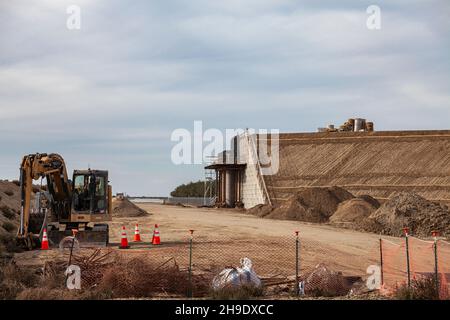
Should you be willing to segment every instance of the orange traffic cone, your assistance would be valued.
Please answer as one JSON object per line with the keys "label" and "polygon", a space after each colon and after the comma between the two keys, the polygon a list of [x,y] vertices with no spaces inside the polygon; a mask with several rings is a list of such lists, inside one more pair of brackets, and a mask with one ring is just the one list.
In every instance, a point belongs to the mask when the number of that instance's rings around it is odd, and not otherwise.
{"label": "orange traffic cone", "polygon": [[127,236],[125,228],[125,226],[122,227],[121,242],[121,246],[120,244],[119,249],[127,249],[129,248]]}
{"label": "orange traffic cone", "polygon": [[157,224],[155,224],[154,235],[153,233],[152,244],[155,245],[160,245],[160,238],[159,229]]}
{"label": "orange traffic cone", "polygon": [[136,224],[135,227],[134,238],[133,242],[141,242],[140,232],[139,231],[138,224]]}
{"label": "orange traffic cone", "polygon": [[43,233],[43,235],[41,243],[41,250],[49,250],[49,244],[48,239],[47,232],[46,228],[44,228]]}

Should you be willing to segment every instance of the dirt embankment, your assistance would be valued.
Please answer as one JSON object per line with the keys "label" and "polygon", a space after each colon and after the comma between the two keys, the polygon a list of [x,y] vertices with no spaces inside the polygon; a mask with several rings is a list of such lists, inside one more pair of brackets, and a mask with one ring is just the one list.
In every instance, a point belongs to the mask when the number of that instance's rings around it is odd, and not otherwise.
{"label": "dirt embankment", "polygon": [[366,195],[356,197],[342,188],[334,187],[330,188],[312,188],[299,192],[280,205],[276,206],[260,205],[250,209],[246,212],[260,217],[320,223],[329,223],[336,226],[394,236],[401,236],[404,227],[409,227],[411,235],[422,237],[430,237],[432,231],[438,231],[443,236],[450,237],[450,212],[447,206],[427,200],[414,193],[394,193],[389,200],[381,205],[376,199]]}
{"label": "dirt embankment", "polygon": [[20,207],[21,203],[19,186],[17,182],[12,182],[4,180],[0,182],[0,257],[4,251],[13,251],[11,246],[13,242],[14,236],[17,231],[19,221]]}
{"label": "dirt embankment", "polygon": [[113,216],[118,217],[138,217],[145,216],[149,214],[148,212],[140,208],[133,203],[127,199],[126,198],[124,199],[113,199],[113,208],[112,212]]}

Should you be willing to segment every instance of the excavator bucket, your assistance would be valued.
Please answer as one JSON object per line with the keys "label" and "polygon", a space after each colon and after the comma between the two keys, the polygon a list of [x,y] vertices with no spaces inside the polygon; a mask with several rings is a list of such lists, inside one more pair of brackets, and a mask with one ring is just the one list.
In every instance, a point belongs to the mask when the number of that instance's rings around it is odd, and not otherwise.
{"label": "excavator bucket", "polygon": [[16,243],[17,247],[27,250],[32,250],[40,247],[41,246],[41,242],[38,233],[37,235],[35,234],[29,233],[25,236],[16,238]]}
{"label": "excavator bucket", "polygon": [[[103,224],[99,225],[94,225],[93,229],[83,230],[78,230],[76,237],[80,247],[104,247],[108,246],[109,242],[109,229],[107,224]],[[68,230],[62,231],[53,229],[48,232],[48,236],[51,247],[57,248],[64,239],[73,235],[72,231]]]}

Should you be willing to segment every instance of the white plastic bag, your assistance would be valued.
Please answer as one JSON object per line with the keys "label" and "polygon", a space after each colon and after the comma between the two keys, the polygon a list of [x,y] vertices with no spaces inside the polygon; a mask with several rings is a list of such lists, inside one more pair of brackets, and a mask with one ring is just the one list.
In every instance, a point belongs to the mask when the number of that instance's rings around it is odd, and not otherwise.
{"label": "white plastic bag", "polygon": [[252,267],[252,261],[248,258],[242,258],[240,261],[241,264],[240,267],[234,268],[228,268],[223,270],[213,279],[212,284],[212,288],[217,291],[226,287],[239,287],[244,285],[249,286],[260,287],[262,284],[260,279],[255,272]]}

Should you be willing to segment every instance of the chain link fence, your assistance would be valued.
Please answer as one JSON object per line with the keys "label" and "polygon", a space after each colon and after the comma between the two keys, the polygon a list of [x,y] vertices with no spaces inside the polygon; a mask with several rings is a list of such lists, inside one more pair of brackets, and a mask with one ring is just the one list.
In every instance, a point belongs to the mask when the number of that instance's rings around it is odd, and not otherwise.
{"label": "chain link fence", "polygon": [[[212,289],[213,280],[225,269],[235,272],[241,268],[242,258],[251,259],[252,270],[262,282],[262,290],[259,295],[276,297],[301,295],[324,296],[347,295],[356,283],[363,283],[368,275],[364,272],[371,262],[367,255],[360,256],[357,252],[353,253],[333,251],[323,243],[303,240],[294,233],[283,237],[267,237],[263,239],[256,239],[239,235],[234,238],[219,235],[212,237],[195,233],[191,236],[188,232],[185,237],[178,240],[162,241],[162,245],[153,245],[149,243],[130,243],[130,249],[107,248],[89,249],[83,248],[73,253],[72,264],[80,268],[80,289],[96,292],[95,296],[101,298],[162,297],[214,297],[215,293]],[[63,261],[48,262],[46,276],[50,278],[65,271],[68,265],[67,253]],[[225,281],[222,290],[237,283]]]}
{"label": "chain link fence", "polygon": [[[262,290],[256,293],[252,291],[250,297],[261,296],[274,298],[300,296],[321,296],[329,297],[367,294],[374,289],[367,286],[369,280],[375,273],[368,272],[368,266],[374,266],[380,269],[380,283],[376,291],[390,296],[402,285],[411,285],[422,277],[431,277],[436,280],[437,290],[441,299],[448,299],[448,283],[450,271],[450,243],[441,240],[433,242],[408,237],[408,242],[397,238],[398,244],[384,239],[374,242],[371,248],[349,249],[344,244],[341,250],[336,250],[336,246],[331,247],[324,241],[307,240],[293,233],[280,237],[269,236],[257,239],[243,235],[229,236],[207,236],[194,232],[186,232],[186,236],[164,240],[160,246],[145,242],[130,242],[130,249],[119,249],[115,247],[86,249],[82,248],[73,253],[71,264],[79,267],[79,283],[77,288],[76,271],[68,272],[69,256],[67,252],[45,263],[42,276],[46,283],[54,283],[57,288],[66,290],[65,285],[69,283],[78,289],[70,292],[84,292],[91,299],[122,298],[183,298],[187,297],[202,298],[228,298],[237,296],[216,295],[218,291],[232,287],[237,283],[231,280],[218,290],[212,288],[213,280],[224,270],[229,270],[231,274],[239,274],[238,282],[243,285],[250,279],[241,264],[243,257],[252,261],[252,272],[262,281]],[[238,296],[244,298],[249,296]]]}

